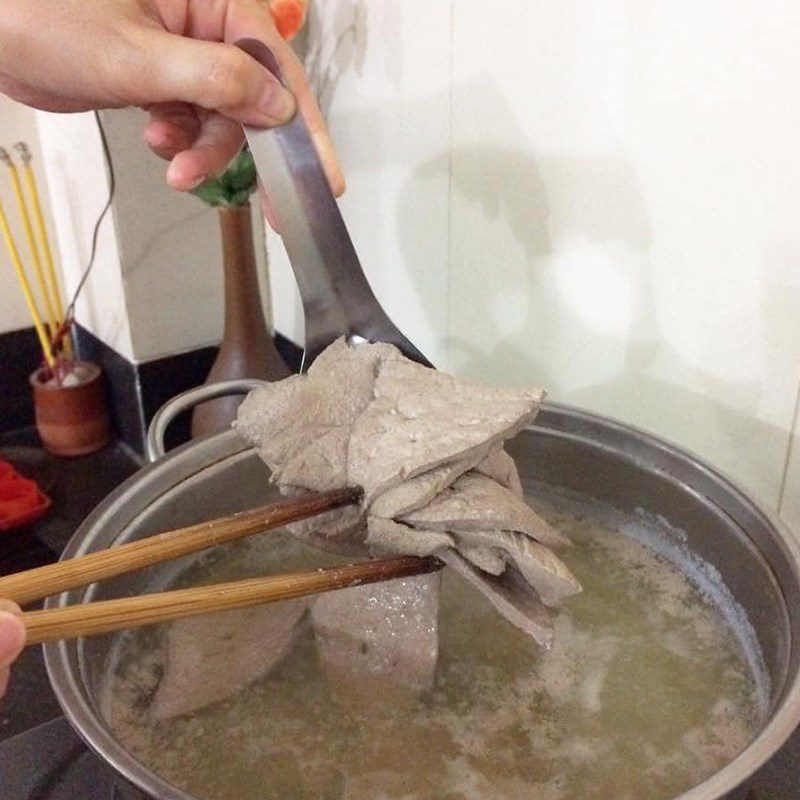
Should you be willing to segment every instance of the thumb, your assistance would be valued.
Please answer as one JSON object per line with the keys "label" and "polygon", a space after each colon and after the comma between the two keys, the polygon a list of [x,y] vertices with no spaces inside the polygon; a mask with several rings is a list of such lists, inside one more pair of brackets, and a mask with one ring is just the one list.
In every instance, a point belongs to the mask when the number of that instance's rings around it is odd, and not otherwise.
{"label": "thumb", "polygon": [[239,48],[230,44],[193,39],[160,31],[154,31],[150,35],[143,54],[146,62],[140,73],[137,106],[160,102],[182,101],[221,113],[242,123],[264,127],[272,127],[289,121],[296,112],[295,99],[272,74]]}
{"label": "thumb", "polygon": [[0,669],[7,667],[16,659],[24,645],[26,634],[24,625],[18,614],[18,609],[11,611],[12,605],[3,601],[0,607]]}

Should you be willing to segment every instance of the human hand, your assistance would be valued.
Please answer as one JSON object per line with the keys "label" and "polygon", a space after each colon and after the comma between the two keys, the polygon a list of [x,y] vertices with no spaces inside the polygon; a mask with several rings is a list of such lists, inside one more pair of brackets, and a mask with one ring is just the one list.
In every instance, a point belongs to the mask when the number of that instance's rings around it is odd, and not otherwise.
{"label": "human hand", "polygon": [[12,601],[0,600],[0,699],[5,693],[8,682],[11,663],[16,659],[23,647],[26,635],[24,625],[19,617],[20,609]]}
{"label": "human hand", "polygon": [[[187,191],[223,171],[243,144],[242,123],[270,128],[288,121],[298,108],[308,126],[335,196],[344,192],[344,181],[327,130],[299,60],[277,32],[266,3],[256,0],[59,0],[5,0],[0,18],[0,90],[16,100],[39,109],[60,112],[138,106],[150,111],[150,120],[144,131],[145,141],[156,154],[170,161],[166,181],[175,189]],[[274,50],[291,91],[287,92],[269,72],[231,43],[246,37],[262,40]]]}

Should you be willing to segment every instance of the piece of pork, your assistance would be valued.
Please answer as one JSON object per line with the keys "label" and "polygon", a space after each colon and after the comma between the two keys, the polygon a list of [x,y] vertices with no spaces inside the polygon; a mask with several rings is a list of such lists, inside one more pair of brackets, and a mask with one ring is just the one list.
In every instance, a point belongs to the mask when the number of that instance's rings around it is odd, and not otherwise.
{"label": "piece of pork", "polygon": [[544,648],[548,649],[552,646],[554,633],[553,626],[547,607],[542,603],[537,594],[519,571],[512,565],[508,565],[502,575],[496,576],[483,572],[470,563],[453,549],[440,552],[437,556],[487,598],[503,617],[531,637]]}
{"label": "piece of pork", "polygon": [[516,465],[512,457],[502,447],[495,449],[491,452],[475,466],[475,471],[491,478],[520,498],[524,497],[524,492]]}
{"label": "piece of pork", "polygon": [[343,425],[323,432],[318,430],[318,435],[296,451],[283,467],[274,476],[282,485],[305,487],[319,491],[328,491],[345,486],[346,472],[347,448],[350,435],[349,426]]}
{"label": "piece of pork", "polygon": [[506,568],[508,559],[505,552],[499,548],[491,547],[469,545],[462,541],[458,543],[458,552],[468,561],[479,569],[489,574],[497,576],[502,574]]}
{"label": "piece of pork", "polygon": [[[329,552],[337,553],[344,556],[364,557],[369,554],[365,542],[367,534],[365,510],[359,506],[346,506],[289,524],[285,527],[290,533],[310,545]],[[293,495],[298,492],[282,489],[283,493]]]}
{"label": "piece of pork", "polygon": [[[318,546],[352,555],[362,552],[454,555],[452,561],[516,624],[543,642],[550,623],[535,616],[543,607],[536,590],[551,604],[581,588],[564,565],[544,548],[567,545],[568,539],[555,531],[525,503],[517,469],[502,444],[535,418],[544,392],[481,388],[407,360],[391,345],[350,346],[340,339],[318,357],[306,377],[284,381],[285,389],[256,390],[241,407],[237,428],[256,445],[282,491],[362,486],[366,497],[360,509],[343,509],[291,526],[293,533]],[[480,539],[484,531],[495,539]]]}
{"label": "piece of pork", "polygon": [[315,634],[321,663],[334,696],[343,705],[370,704],[383,700],[395,703],[410,700],[432,688],[438,654],[438,614],[441,573],[434,573],[423,576],[399,579],[362,587],[355,587],[327,593],[316,598],[311,609],[311,619]]}
{"label": "piece of pork", "polygon": [[438,531],[430,531],[414,529],[401,523],[371,516],[368,521],[368,532],[366,543],[374,555],[396,554],[422,556],[429,556],[441,549],[455,546],[455,540],[446,533]]}
{"label": "piece of pork", "polygon": [[473,548],[501,550],[534,588],[542,601],[549,606],[557,606],[566,598],[581,592],[581,585],[567,567],[552,551],[523,535],[508,531],[488,530],[484,531],[452,531],[459,543],[458,550],[470,560],[480,566],[465,550]]}
{"label": "piece of pork", "polygon": [[164,673],[151,702],[150,713],[154,718],[162,720],[193,712],[225,699],[268,674],[288,653],[301,629],[301,622],[309,604],[308,599],[303,598],[204,616],[193,617],[173,622],[166,633]]}
{"label": "piece of pork", "polygon": [[427,471],[413,478],[408,479],[378,495],[369,506],[370,515],[390,519],[395,519],[425,506],[435,497],[478,463],[483,461],[486,448],[477,448],[471,457],[456,460]]}
{"label": "piece of pork", "polygon": [[284,380],[268,384],[250,393],[241,405],[234,425],[244,438],[253,443],[272,472],[272,478],[276,483],[321,491],[348,486],[346,455],[352,424],[371,400],[379,362],[401,356],[391,345],[374,345],[367,347],[351,347],[342,339],[338,339],[314,361],[307,375],[295,375]]}
{"label": "piece of pork", "polygon": [[373,391],[374,399],[359,415],[353,428],[348,450],[348,475],[351,482],[364,488],[367,505],[382,492],[404,481],[453,461],[469,458],[480,452],[487,454],[495,445],[514,435],[535,417],[544,394],[540,391],[508,390],[475,386],[405,359],[393,358],[380,363]]}
{"label": "piece of pork", "polygon": [[569,540],[550,526],[519,497],[490,478],[474,472],[469,472],[462,476],[451,486],[439,494],[426,506],[402,517],[402,521],[412,526],[428,530],[509,530],[526,534],[545,545],[558,547],[569,545]]}
{"label": "piece of pork", "polygon": [[[317,386],[311,384],[306,376],[292,376],[281,381],[268,384],[248,394],[239,409],[235,426],[241,435],[256,446],[260,456],[270,468],[272,480],[279,483],[290,483],[282,480],[282,474],[293,458],[298,457],[306,448],[311,447],[334,427],[328,412],[328,402]],[[296,478],[291,483],[320,491],[343,485],[346,469],[345,459],[323,472],[314,471],[305,478],[314,485],[296,484]]]}

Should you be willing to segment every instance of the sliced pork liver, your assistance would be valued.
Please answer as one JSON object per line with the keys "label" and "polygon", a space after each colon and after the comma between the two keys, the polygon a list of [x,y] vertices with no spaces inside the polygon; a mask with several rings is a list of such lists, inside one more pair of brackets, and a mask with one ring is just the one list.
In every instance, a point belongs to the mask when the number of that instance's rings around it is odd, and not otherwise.
{"label": "sliced pork liver", "polygon": [[[349,346],[340,339],[317,358],[307,376],[292,378],[252,393],[241,407],[237,427],[244,436],[255,443],[282,491],[358,485],[366,491],[362,508],[341,510],[290,526],[293,533],[318,546],[348,554],[375,553],[442,554],[480,590],[492,597],[496,608],[540,641],[547,641],[549,623],[539,596],[551,605],[581,588],[569,571],[547,548],[567,545],[569,540],[554,530],[526,504],[515,464],[502,444],[532,421],[538,411],[544,392],[479,387],[409,361],[389,345]],[[380,588],[366,587],[358,597],[371,608],[380,606]]]}
{"label": "sliced pork liver", "polygon": [[502,448],[497,448],[491,452],[475,466],[475,471],[493,479],[502,486],[521,498],[524,496],[523,488],[521,483],[516,465],[512,457]]}
{"label": "sliced pork liver", "polygon": [[469,458],[456,460],[427,471],[413,478],[408,479],[378,495],[369,506],[370,515],[389,519],[395,519],[425,506],[453,482],[483,459],[483,447]]}
{"label": "sliced pork liver", "polygon": [[470,458],[479,452],[488,453],[491,448],[518,432],[535,417],[543,396],[541,391],[506,390],[476,386],[404,359],[393,359],[380,363],[374,389],[374,399],[359,416],[353,428],[348,453],[348,474],[351,481],[363,487],[368,504],[381,493],[406,480],[453,461]]}
{"label": "sliced pork liver", "polygon": [[311,616],[322,666],[335,697],[344,704],[373,703],[382,699],[396,702],[411,699],[432,688],[438,654],[438,611],[441,574],[436,573],[418,577],[395,580],[368,586],[351,588],[321,595],[312,603]]}
{"label": "sliced pork liver", "polygon": [[468,561],[479,569],[492,575],[501,575],[505,569],[507,564],[507,557],[504,551],[498,548],[481,546],[469,545],[461,541],[458,547],[458,552]]}
{"label": "sliced pork liver", "polygon": [[550,526],[522,499],[490,478],[475,472],[471,472],[462,476],[451,486],[439,494],[426,506],[402,517],[402,521],[415,527],[431,530],[508,530],[522,532],[548,546],[564,546],[569,544],[569,540]]}
{"label": "sliced pork liver", "polygon": [[381,360],[399,357],[399,351],[388,345],[376,345],[368,347],[350,347],[340,338],[318,357],[306,375],[290,377],[284,380],[266,385],[250,393],[240,406],[235,426],[240,433],[257,447],[261,456],[271,469],[273,480],[279,483],[322,491],[348,485],[346,457],[346,448],[354,421],[372,400],[377,368]]}
{"label": "sliced pork liver", "polygon": [[[486,530],[488,531],[454,531],[453,533],[460,545],[458,549],[469,559],[469,554],[464,551],[464,547],[484,549],[490,548],[502,551],[535,589],[544,603],[549,606],[556,606],[567,597],[581,592],[581,585],[565,565],[552,551],[523,535],[508,531]],[[470,558],[477,566],[481,565]]]}
{"label": "sliced pork liver", "polygon": [[455,546],[455,541],[451,536],[441,531],[434,531],[416,530],[406,525],[390,520],[374,517],[370,517],[368,521],[368,532],[366,544],[375,555],[394,554],[424,556],[431,555],[444,548]]}
{"label": "sliced pork liver", "polygon": [[503,617],[531,637],[543,647],[550,648],[553,641],[553,625],[547,609],[531,586],[517,569],[510,564],[500,576],[486,574],[468,562],[457,552],[453,550],[442,551],[439,556],[443,561],[489,600]]}
{"label": "sliced pork liver", "polygon": [[156,719],[166,719],[198,710],[225,699],[268,674],[290,650],[309,602],[304,599],[272,603],[251,608],[189,618],[173,622],[166,633],[165,650],[165,671],[151,703],[150,712]]}

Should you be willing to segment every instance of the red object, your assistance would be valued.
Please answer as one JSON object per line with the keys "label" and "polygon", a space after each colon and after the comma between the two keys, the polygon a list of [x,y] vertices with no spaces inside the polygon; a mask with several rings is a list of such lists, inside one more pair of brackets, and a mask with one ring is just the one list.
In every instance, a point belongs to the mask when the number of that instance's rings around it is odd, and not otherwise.
{"label": "red object", "polygon": [[270,0],[269,9],[279,34],[287,41],[292,39],[302,27],[305,21],[307,3],[306,0]]}
{"label": "red object", "polygon": [[35,481],[25,478],[16,472],[10,463],[0,459],[0,531],[8,531],[26,524],[40,517],[46,513],[52,504],[50,498],[41,491]]}

